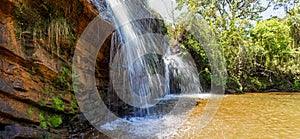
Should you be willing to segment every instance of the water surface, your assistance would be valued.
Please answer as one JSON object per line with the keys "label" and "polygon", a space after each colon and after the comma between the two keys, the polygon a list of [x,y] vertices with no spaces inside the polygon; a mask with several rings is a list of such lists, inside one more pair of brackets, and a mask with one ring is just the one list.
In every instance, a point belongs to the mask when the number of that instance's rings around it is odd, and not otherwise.
{"label": "water surface", "polygon": [[171,138],[211,138],[215,139],[222,138],[226,138],[230,139],[235,138],[268,138],[272,139],[277,138],[300,138],[300,93],[247,93],[240,95],[226,95],[223,99],[218,111],[213,119],[208,126],[201,130],[197,129],[201,117],[206,101],[204,100],[200,100],[200,104],[192,110],[188,118],[188,122],[179,129],[177,136]]}

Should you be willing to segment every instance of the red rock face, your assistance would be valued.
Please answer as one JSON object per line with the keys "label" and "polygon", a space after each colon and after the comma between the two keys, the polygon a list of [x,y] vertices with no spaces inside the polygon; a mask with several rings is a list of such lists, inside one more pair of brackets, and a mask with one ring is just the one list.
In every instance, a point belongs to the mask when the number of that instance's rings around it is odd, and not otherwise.
{"label": "red rock face", "polygon": [[[0,7],[0,138],[26,137],[33,138],[38,138],[45,137],[46,134],[52,137],[59,137],[68,135],[67,129],[71,126],[82,122],[82,118],[76,118],[72,121],[73,117],[80,117],[80,112],[77,107],[73,92],[70,87],[71,83],[61,84],[62,80],[70,81],[70,77],[66,77],[70,72],[70,68],[64,72],[65,68],[71,66],[72,55],[67,53],[73,53],[76,42],[80,35],[88,24],[98,13],[96,7],[86,0],[65,1],[57,0],[36,1],[24,0],[9,0],[1,2]],[[61,47],[57,51],[62,52],[58,54],[53,53],[49,47],[49,41],[44,37],[35,37],[41,34],[47,37],[47,29],[41,30],[38,33],[33,31],[36,28],[31,27],[36,19],[43,19],[49,21],[55,18],[55,14],[60,15],[69,25],[71,34],[73,38],[69,41],[68,47]],[[100,62],[105,58],[105,51],[100,51],[98,58]],[[25,17],[26,13],[20,13],[24,8],[27,13],[34,12],[32,17]],[[25,22],[26,26],[20,30],[21,22]],[[61,119],[63,122],[59,124],[54,124]],[[49,11],[42,11],[41,9],[49,9]],[[108,42],[102,45],[110,46]],[[21,20],[18,19],[27,19],[33,21]],[[27,38],[25,44],[23,38]],[[44,123],[48,127],[42,127]],[[59,117],[54,120],[54,116]],[[107,71],[102,74],[108,74]],[[107,67],[99,67],[102,68],[109,68]],[[62,51],[69,51],[64,53]]]}

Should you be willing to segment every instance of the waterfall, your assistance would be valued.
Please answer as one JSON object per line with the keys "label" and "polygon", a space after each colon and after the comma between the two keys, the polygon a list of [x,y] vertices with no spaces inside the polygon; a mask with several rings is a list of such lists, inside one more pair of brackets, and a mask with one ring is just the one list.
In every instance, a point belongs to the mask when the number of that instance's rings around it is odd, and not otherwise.
{"label": "waterfall", "polygon": [[107,0],[108,8],[112,14],[112,20],[115,26],[118,35],[120,39],[120,46],[118,50],[113,50],[116,52],[111,63],[111,78],[114,90],[124,102],[134,107],[134,116],[144,116],[151,115],[150,108],[158,103],[158,99],[164,96],[166,88],[164,79],[164,71],[162,69],[163,60],[161,55],[164,53],[159,45],[166,42],[161,36],[153,35],[153,31],[151,28],[151,19],[145,19],[145,15],[150,17],[151,13],[147,11],[144,5],[141,1],[134,1],[134,2],[118,0]]}
{"label": "waterfall", "polygon": [[[158,28],[160,24],[154,17],[148,9],[144,2],[140,0],[106,0],[106,6],[96,5],[101,8],[99,13],[102,17],[101,9],[106,9],[104,19],[112,22],[116,30],[112,36],[110,52],[110,65],[109,77],[112,92],[106,91],[117,96],[117,104],[111,100],[107,100],[109,104],[104,104],[114,113],[110,113],[105,109],[104,113],[98,114],[107,118],[94,117],[93,122],[95,122],[96,128],[111,136],[118,136],[114,132],[123,131],[119,134],[128,135],[128,138],[143,138],[151,136],[162,136],[163,133],[167,137],[170,132],[175,133],[179,126],[184,124],[187,111],[196,106],[195,98],[202,98],[198,94],[203,92],[200,83],[197,70],[194,62],[189,53],[176,49],[170,45],[170,41],[166,32],[160,32]],[[100,0],[95,0],[94,4],[101,3]],[[119,115],[118,111],[125,113]],[[111,106],[110,103],[118,106]],[[97,123],[98,120],[103,123]],[[103,106],[99,109],[103,110]],[[95,115],[95,112],[90,115]],[[104,99],[110,99],[109,97]]]}
{"label": "waterfall", "polygon": [[[198,93],[203,92],[197,74],[197,70],[192,58],[188,55],[184,57],[170,49],[169,40],[164,34],[154,33],[157,31],[152,29],[154,20],[151,12],[148,11],[144,1],[136,0],[105,0],[106,5],[101,7],[99,4],[104,2],[95,0],[94,2],[100,10],[100,15],[104,16],[104,18],[111,17],[108,20],[114,24],[116,31],[113,36],[119,39],[113,39],[112,44],[110,58],[110,78],[113,89],[120,99],[131,107],[133,107],[133,114],[128,116],[144,116],[163,115],[164,113],[152,107],[165,103],[161,101],[165,97],[174,93]],[[106,15],[102,15],[106,8]]]}
{"label": "waterfall", "polygon": [[[199,128],[205,127],[213,117],[216,112],[221,101],[221,94],[224,93],[225,78],[222,77],[227,72],[222,68],[226,67],[220,51],[213,34],[205,23],[197,16],[182,16],[181,20],[188,19],[183,26],[184,29],[188,35],[193,35],[204,48],[212,67],[212,94],[204,94],[202,90],[196,65],[191,55],[181,45],[176,35],[176,29],[167,30],[165,18],[161,19],[157,12],[161,7],[156,9],[146,4],[144,0],[91,0],[99,9],[101,18],[98,16],[86,27],[77,43],[73,59],[72,71],[73,75],[73,86],[77,102],[86,119],[98,130],[110,137],[115,138],[167,138],[174,137],[180,133],[180,127],[186,125],[191,111],[197,103],[195,100],[199,98],[210,98],[202,116]],[[99,68],[109,65],[109,73],[106,69],[104,75],[110,74],[108,83],[108,76],[103,76],[99,77],[95,73],[103,73],[95,70],[103,70]],[[174,38],[170,39],[167,32],[174,32]],[[111,42],[110,53],[107,45],[109,40]],[[101,55],[104,56],[103,61],[97,61]],[[173,22],[168,27],[172,27],[177,23]],[[163,6],[158,1],[157,6]],[[183,42],[185,33],[178,37],[183,37]]]}

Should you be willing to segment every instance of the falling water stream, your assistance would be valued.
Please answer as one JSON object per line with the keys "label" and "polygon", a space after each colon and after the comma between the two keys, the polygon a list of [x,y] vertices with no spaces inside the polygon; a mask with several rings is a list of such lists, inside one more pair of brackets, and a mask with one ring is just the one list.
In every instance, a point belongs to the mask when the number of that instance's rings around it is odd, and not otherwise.
{"label": "falling water stream", "polygon": [[120,133],[114,137],[134,138],[157,137],[167,137],[175,133],[182,123],[183,124],[186,118],[187,111],[192,109],[196,105],[195,98],[206,97],[210,95],[203,93],[198,76],[196,66],[192,58],[189,54],[184,54],[176,50],[172,50],[169,43],[170,39],[165,34],[151,28],[157,21],[149,11],[143,1],[106,0],[107,9],[111,15],[111,20],[114,24],[119,42],[112,44],[111,49],[110,72],[110,80],[113,91],[121,100],[127,104],[126,109],[133,109],[131,113],[104,124],[99,127],[102,131],[113,134]]}
{"label": "falling water stream", "polygon": [[[140,110],[134,112],[134,113],[143,112],[137,115],[143,116],[147,116],[151,115],[150,108],[160,103],[162,98],[176,92],[170,92],[170,73],[177,78],[181,78],[181,83],[176,85],[181,87],[181,93],[196,94],[202,92],[196,69],[191,56],[179,56],[170,50],[169,40],[166,35],[157,33],[151,28],[151,20],[156,21],[152,18],[152,14],[146,9],[145,4],[141,1],[131,1],[111,0],[107,0],[108,8],[111,12],[114,25],[115,25],[116,31],[120,39],[120,47],[115,47],[118,49],[112,52],[116,52],[112,58],[111,63],[111,70],[110,75],[114,90],[123,101]],[[171,68],[176,69],[171,71]],[[150,22],[144,22],[149,20]],[[139,109],[145,109],[142,111]]]}
{"label": "falling water stream", "polygon": [[[117,38],[112,43],[110,61],[110,76],[111,93],[115,94],[126,104],[116,110],[125,113],[121,116],[110,112],[110,107],[115,104],[110,103],[104,104],[101,100],[98,93],[93,88],[93,74],[88,74],[85,76],[78,76],[84,81],[91,81],[91,83],[83,84],[87,87],[79,90],[76,95],[79,105],[85,116],[94,127],[102,133],[112,138],[123,138],[127,139],[140,138],[300,138],[300,123],[299,119],[300,113],[299,107],[300,97],[299,93],[279,93],[257,94],[229,95],[224,97],[222,105],[219,105],[222,97],[216,97],[215,101],[211,101],[215,94],[207,94],[202,91],[195,64],[191,56],[183,51],[172,50],[169,37],[153,28],[153,24],[158,24],[153,16],[146,7],[142,1],[138,0],[134,1],[128,0],[106,0],[107,7],[103,8],[103,1],[96,0],[92,2],[99,8],[102,18],[108,20],[114,24],[116,31],[113,36]],[[83,46],[85,51],[87,38],[83,36],[78,46]],[[208,38],[209,34],[200,35],[200,40]],[[218,65],[223,66],[219,59],[216,59]],[[92,136],[92,138],[102,138],[102,136]],[[74,59],[77,65],[81,60]],[[201,34],[201,28],[195,32]],[[208,105],[212,102],[217,105]],[[212,80],[219,83],[220,80]],[[127,114],[124,112],[130,110]],[[212,64],[213,68],[217,68]],[[214,119],[210,121],[214,115]],[[213,44],[208,46],[213,47]],[[200,127],[200,124],[205,125]],[[88,66],[95,66],[91,64]],[[83,72],[78,70],[79,73]]]}

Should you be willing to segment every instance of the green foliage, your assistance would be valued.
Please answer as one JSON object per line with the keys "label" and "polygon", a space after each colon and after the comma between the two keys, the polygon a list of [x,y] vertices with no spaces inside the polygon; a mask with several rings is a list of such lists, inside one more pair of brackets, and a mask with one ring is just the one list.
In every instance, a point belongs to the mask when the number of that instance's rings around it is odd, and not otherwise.
{"label": "green foliage", "polygon": [[281,35],[284,34],[288,34],[290,33],[289,26],[284,22],[276,18],[272,18],[272,19],[259,22],[253,29],[251,35],[253,38],[254,43],[255,42],[256,46],[261,48],[263,48],[259,50],[262,52],[256,52],[266,59],[265,63],[264,63],[267,68],[273,65],[276,66],[287,60],[290,56],[291,47],[290,49],[291,37],[288,35]]}
{"label": "green foliage", "polygon": [[46,93],[46,94],[48,98],[51,94],[51,92],[49,88],[45,87],[43,87],[43,89]]}
{"label": "green foliage", "polygon": [[196,63],[198,71],[199,71],[199,77],[201,80],[204,86],[210,86],[212,77],[210,70],[211,67],[210,67],[208,59],[205,52],[202,47],[198,44],[194,44],[192,43],[197,43],[193,41],[195,40],[187,40],[189,41],[187,42],[191,44],[185,44],[185,48],[188,48],[190,53],[194,59]]}
{"label": "green foliage", "polygon": [[237,77],[231,75],[228,79],[227,83],[228,81],[228,85],[232,85],[230,86],[234,88],[233,89],[239,92],[245,91],[243,89],[243,85],[242,85]]}
{"label": "green foliage", "polygon": [[[226,62],[228,79],[227,86],[238,91],[249,91],[253,90],[258,91],[264,90],[270,87],[283,87],[280,89],[291,90],[291,88],[286,87],[289,82],[295,78],[299,78],[300,72],[300,45],[300,18],[299,1],[275,0],[268,1],[268,5],[262,5],[261,0],[247,1],[224,1],[220,0],[214,1],[208,1],[202,0],[198,1],[190,0],[176,0],[179,4],[179,9],[186,5],[191,14],[199,15],[208,22],[213,30],[216,34],[220,45],[223,51]],[[200,42],[195,41],[191,36],[186,37],[185,33],[183,45],[189,50],[196,62],[200,75],[201,81],[207,81],[210,75],[202,70],[208,67],[206,57],[204,52],[201,48]],[[271,3],[275,5],[275,8],[284,7],[289,17],[281,19],[275,18],[264,20],[260,18],[259,14],[263,11],[271,7]],[[177,28],[170,30],[169,34],[176,34]],[[299,82],[294,82],[294,89],[297,84]],[[257,25],[252,23],[257,21]],[[183,23],[186,21],[182,21],[178,23]]]}
{"label": "green foliage", "polygon": [[[193,35],[189,34],[184,34],[184,29],[179,25],[180,26],[176,26],[175,29],[169,28],[168,31],[170,37],[176,40],[180,40],[182,41],[181,46],[184,50],[185,48],[193,58],[194,59],[197,66],[197,70],[199,71],[199,77],[201,80],[202,86],[206,87],[204,88],[209,88],[211,83],[211,76],[210,67],[209,63],[208,58],[205,51],[199,42],[195,39]],[[185,35],[184,39],[180,37],[183,35]]]}
{"label": "green foliage", "polygon": [[50,126],[55,128],[61,125],[62,123],[62,119],[60,115],[53,115],[49,117],[48,118],[48,125],[50,125]]}
{"label": "green foliage", "polygon": [[258,77],[249,77],[249,82],[247,82],[248,86],[250,86],[252,87],[247,89],[250,91],[258,91],[267,89],[267,88],[266,84],[268,83],[265,83],[261,81],[260,81]]}
{"label": "green foliage", "polygon": [[75,108],[76,110],[78,106],[77,105],[76,99],[74,97],[71,103],[71,107],[70,114],[74,114],[75,112]]}
{"label": "green foliage", "polygon": [[71,69],[65,66],[64,67],[63,65],[62,70],[58,76],[54,81],[55,84],[61,88],[66,90],[71,91],[72,89],[72,83],[71,85],[72,79],[72,73]]}
{"label": "green foliage", "polygon": [[39,118],[41,122],[40,121],[40,126],[44,128],[47,128],[47,123],[43,113],[40,113],[39,116]]}
{"label": "green foliage", "polygon": [[[53,56],[55,53],[57,56],[61,56],[61,54],[68,55],[68,52],[71,48],[72,42],[76,41],[75,40],[75,36],[72,33],[69,25],[67,22],[66,18],[61,17],[59,18],[53,19],[49,24],[47,28],[48,28],[47,40],[48,40],[47,46],[47,50],[51,52]],[[62,53],[63,52],[65,53]]]}
{"label": "green foliage", "polygon": [[31,5],[21,4],[21,5],[14,9],[13,14],[16,19],[17,23],[17,24],[20,28],[24,30],[29,29],[35,25],[37,24],[41,24],[42,22],[42,18],[38,12],[39,11],[35,8],[31,8],[33,7]]}
{"label": "green foliage", "polygon": [[290,27],[291,32],[291,36],[293,39],[293,43],[292,48],[300,48],[300,7],[298,6],[295,7],[288,12],[288,23]]}
{"label": "green foliage", "polygon": [[299,90],[300,89],[300,85],[298,80],[294,80],[293,87],[294,90]]}
{"label": "green foliage", "polygon": [[29,107],[28,112],[27,111],[28,116],[31,116],[33,114],[33,110],[32,107]]}
{"label": "green foliage", "polygon": [[41,123],[40,121],[40,126],[44,128],[47,128],[49,126],[54,128],[59,127],[62,123],[62,117],[59,115],[53,114],[55,115],[45,115],[42,113],[40,113],[39,116]]}
{"label": "green foliage", "polygon": [[73,99],[71,103],[71,108],[75,109],[76,107],[77,109],[77,104],[75,99]]}
{"label": "green foliage", "polygon": [[45,121],[41,122],[40,121],[40,126],[43,128],[47,128],[48,126],[47,127],[47,122],[43,122]]}
{"label": "green foliage", "polygon": [[14,28],[17,39],[18,38],[23,50],[26,54],[31,55],[33,50],[32,46],[36,47],[38,45],[42,47],[54,56],[63,57],[65,58],[72,55],[73,50],[74,52],[74,47],[70,47],[76,43],[75,35],[74,34],[75,30],[72,27],[75,25],[70,23],[65,16],[64,11],[52,2],[48,1],[49,2],[43,1],[31,1],[29,2],[19,2],[20,6],[15,7],[12,13],[15,20],[16,25]]}
{"label": "green foliage", "polygon": [[52,97],[53,102],[52,107],[53,108],[56,110],[60,111],[64,111],[65,105],[63,101],[59,98],[55,97]]}
{"label": "green foliage", "polygon": [[200,15],[211,24],[214,30],[215,30],[217,34],[220,34],[222,31],[229,30],[237,27],[235,26],[240,24],[239,23],[239,22],[245,20],[256,20],[260,19],[260,18],[259,14],[263,11],[267,9],[269,5],[265,6],[261,4],[262,3],[258,0],[248,1],[240,1],[234,0],[230,1],[218,0],[211,1],[203,0],[176,0],[179,4],[178,8],[180,9],[185,5],[191,13],[196,13]]}
{"label": "green foliage", "polygon": [[300,1],[298,0],[272,0],[275,5],[275,9],[280,8],[282,8],[283,7],[286,12],[288,12],[296,6],[298,6]]}
{"label": "green foliage", "polygon": [[205,68],[204,71],[200,72],[202,71],[199,72],[199,78],[203,86],[206,86],[207,89],[211,84],[212,77],[211,73],[208,68]]}
{"label": "green foliage", "polygon": [[44,99],[41,103],[41,106],[46,106],[46,103]]}
{"label": "green foliage", "polygon": [[40,113],[39,115],[39,119],[42,121],[46,120],[45,119],[44,115],[42,114],[44,113]]}

